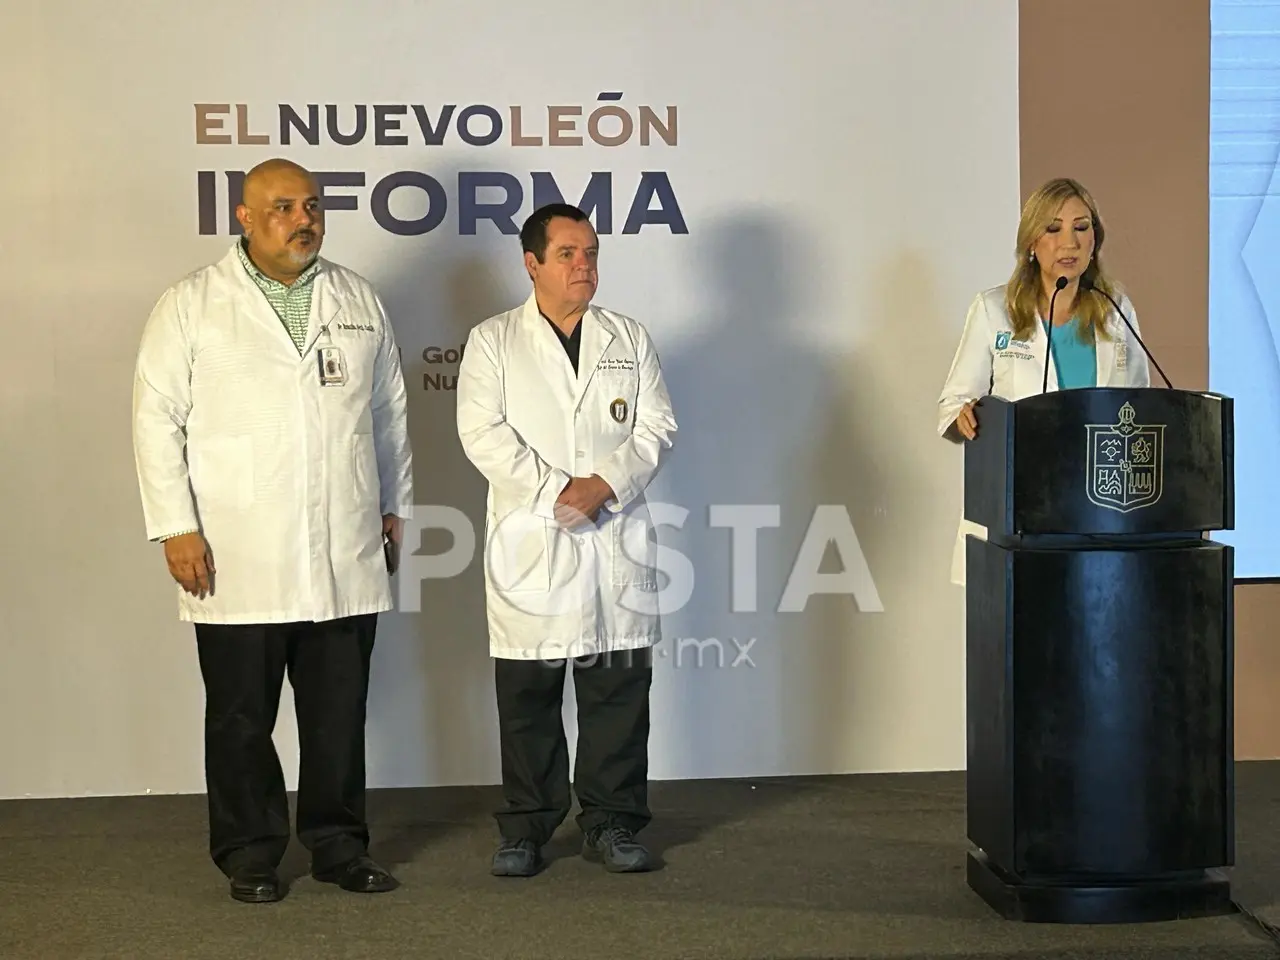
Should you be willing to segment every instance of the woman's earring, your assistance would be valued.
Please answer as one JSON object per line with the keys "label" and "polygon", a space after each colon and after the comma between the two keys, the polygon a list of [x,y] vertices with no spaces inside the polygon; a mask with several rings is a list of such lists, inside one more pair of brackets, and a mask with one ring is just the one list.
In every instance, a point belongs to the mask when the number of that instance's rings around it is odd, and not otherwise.
{"label": "woman's earring", "polygon": [[1030,251],[1028,257],[1028,261],[1032,263],[1035,259],[1034,251]]}

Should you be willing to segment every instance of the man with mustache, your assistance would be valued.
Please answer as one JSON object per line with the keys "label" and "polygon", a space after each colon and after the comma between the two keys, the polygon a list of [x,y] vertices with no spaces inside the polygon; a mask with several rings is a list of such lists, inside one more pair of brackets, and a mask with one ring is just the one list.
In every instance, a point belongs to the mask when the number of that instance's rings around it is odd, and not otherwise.
{"label": "man with mustache", "polygon": [[375,289],[355,272],[318,256],[324,236],[324,212],[315,178],[293,162],[271,159],[248,172],[236,213],[244,234],[219,261],[187,276],[162,294],[144,327],[134,381],[134,448],[147,536],[162,545],[169,572],[177,583],[180,619],[193,623],[206,699],[204,734],[211,858],[229,879],[233,900],[270,903],[285,896],[277,871],[291,834],[284,777],[272,739],[285,672],[294,693],[300,753],[296,833],[311,855],[312,876],[354,892],[385,892],[399,885],[393,876],[368,857],[369,834],[365,816],[365,728],[367,689],[377,614],[392,608],[390,581],[412,499],[412,463],[406,425],[406,393],[393,329]]}
{"label": "man with mustache", "polygon": [[[655,345],[642,322],[592,303],[599,280],[599,239],[586,213],[576,206],[553,202],[531,213],[519,237],[531,289],[523,304],[483,321],[470,330],[458,376],[456,418],[463,452],[488,483],[484,569],[490,654],[494,661],[504,804],[495,814],[501,838],[489,870],[499,877],[531,877],[544,867],[542,849],[568,815],[576,791],[584,857],[616,873],[646,872],[654,860],[636,836],[651,821],[647,783],[653,648],[661,641],[654,525],[645,493],[671,451],[677,427]],[[572,772],[562,717],[563,693],[568,673],[575,684],[579,736]]]}

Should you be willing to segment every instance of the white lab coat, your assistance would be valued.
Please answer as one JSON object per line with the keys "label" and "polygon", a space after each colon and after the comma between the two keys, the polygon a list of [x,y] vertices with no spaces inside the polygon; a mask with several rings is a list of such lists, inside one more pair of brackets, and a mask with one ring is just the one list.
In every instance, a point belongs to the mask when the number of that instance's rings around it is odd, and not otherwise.
{"label": "white lab coat", "polygon": [[[989,395],[1012,401],[1042,392],[1046,359],[1049,363],[1047,390],[1058,390],[1056,369],[1048,352],[1048,340],[1039,317],[1028,342],[1011,340],[1011,324],[1004,302],[1006,286],[997,286],[978,293],[969,308],[958,348],[939,399],[938,432],[944,436],[965,403]],[[1133,386],[1150,386],[1150,374],[1145,352],[1112,308],[1107,320],[1112,339],[1099,338],[1096,347],[1098,387]],[[962,518],[954,547],[951,580],[957,585],[965,584],[965,534],[986,537],[985,529]],[[1133,305],[1122,293],[1116,299],[1135,330],[1141,332]],[[1055,338],[1062,328],[1054,328]]]}
{"label": "white lab coat", "polygon": [[[465,454],[487,481],[484,570],[491,657],[553,660],[652,646],[660,641],[655,543],[645,492],[672,447],[677,428],[656,350],[640,322],[592,305],[581,319],[579,374],[576,378],[568,355],[531,295],[523,306],[485,320],[470,331],[461,362],[457,384],[457,428]],[[554,502],[570,478],[600,474],[616,494],[592,524],[570,532],[555,521]]]}
{"label": "white lab coat", "polygon": [[[411,458],[406,425],[406,392],[393,331],[373,287],[356,273],[326,260],[315,278],[305,352],[300,356],[282,321],[244,269],[234,247],[221,260],[190,275],[163,293],[146,323],[136,363],[133,410],[135,456],[147,536],[153,540],[198,528],[209,543],[216,571],[213,595],[201,600],[179,589],[179,617],[186,621],[229,624],[319,621],[392,609],[392,598],[382,543],[382,514],[410,517],[413,492]],[[337,346],[346,362],[347,383],[322,387],[317,346]]]}

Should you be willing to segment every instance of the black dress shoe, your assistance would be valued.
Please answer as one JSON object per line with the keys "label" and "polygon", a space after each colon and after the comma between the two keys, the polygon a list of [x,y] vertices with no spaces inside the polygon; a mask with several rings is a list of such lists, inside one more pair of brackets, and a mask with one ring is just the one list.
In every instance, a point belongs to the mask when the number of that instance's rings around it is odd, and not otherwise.
{"label": "black dress shoe", "polygon": [[367,856],[361,856],[338,866],[317,872],[313,871],[313,877],[320,882],[332,883],[349,892],[364,893],[378,893],[392,891],[399,887],[399,881],[387,871]]}
{"label": "black dress shoe", "polygon": [[247,903],[267,903],[282,900],[284,896],[284,890],[275,869],[264,866],[248,866],[231,871],[229,875],[230,887],[230,896],[235,900]]}

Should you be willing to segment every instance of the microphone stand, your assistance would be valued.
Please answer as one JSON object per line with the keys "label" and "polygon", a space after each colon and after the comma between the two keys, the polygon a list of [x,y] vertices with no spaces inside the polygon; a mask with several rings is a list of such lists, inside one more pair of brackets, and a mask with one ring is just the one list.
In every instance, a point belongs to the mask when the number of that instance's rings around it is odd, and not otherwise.
{"label": "microphone stand", "polygon": [[1057,294],[1067,286],[1069,282],[1065,276],[1060,276],[1055,283],[1055,289],[1051,297],[1047,328],[1047,336],[1048,340],[1042,387],[1042,394],[1047,391],[1047,384],[1049,367],[1052,360],[1052,337],[1054,304]]}
{"label": "microphone stand", "polygon": [[1124,314],[1116,300],[1106,291],[1098,287],[1089,279],[1081,277],[1081,289],[1087,291],[1095,291],[1102,294],[1113,306],[1124,323],[1164,381],[1169,389],[1173,389],[1170,381],[1128,319]]}

